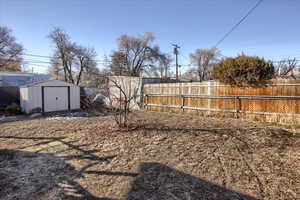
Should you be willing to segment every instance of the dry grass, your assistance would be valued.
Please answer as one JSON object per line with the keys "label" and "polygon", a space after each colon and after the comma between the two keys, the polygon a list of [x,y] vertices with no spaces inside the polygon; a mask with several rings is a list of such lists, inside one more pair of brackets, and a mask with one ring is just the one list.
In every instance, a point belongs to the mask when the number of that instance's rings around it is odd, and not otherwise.
{"label": "dry grass", "polygon": [[280,127],[268,127],[256,123],[232,119],[217,119],[168,113],[146,112],[138,112],[133,115],[133,125],[127,130],[120,130],[114,126],[111,117],[96,117],[61,120],[52,120],[40,119],[0,124],[0,149],[10,149],[0,151],[0,199],[121,199],[186,199],[299,199],[300,189],[300,137],[295,131],[284,129]]}

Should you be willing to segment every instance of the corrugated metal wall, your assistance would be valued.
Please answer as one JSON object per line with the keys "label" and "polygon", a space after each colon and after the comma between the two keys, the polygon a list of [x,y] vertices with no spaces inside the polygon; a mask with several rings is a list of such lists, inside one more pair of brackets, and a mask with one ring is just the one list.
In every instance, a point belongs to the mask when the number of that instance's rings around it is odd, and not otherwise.
{"label": "corrugated metal wall", "polygon": [[184,112],[188,112],[214,116],[221,116],[247,118],[262,121],[286,123],[295,123],[300,124],[300,80],[274,80],[262,86],[256,87],[236,87],[227,85],[217,82],[187,83],[165,84],[148,84],[144,86],[145,102],[145,109],[150,110]]}
{"label": "corrugated metal wall", "polygon": [[70,89],[71,108],[72,110],[79,109],[80,109],[80,88],[76,86],[71,86]]}
{"label": "corrugated metal wall", "polygon": [[[162,83],[168,83],[176,81],[176,80],[169,79],[153,78],[144,78],[129,76],[110,76],[109,79],[110,80],[108,84],[109,92],[109,96],[111,101],[114,106],[119,106],[120,102],[124,101],[124,95],[120,95],[120,90],[116,85],[122,88],[122,89],[126,94],[127,97],[131,97],[135,95],[137,97],[132,100],[130,105],[131,109],[140,109],[142,105],[141,105],[143,101],[143,88],[145,84]],[[137,95],[134,94],[137,89]]]}
{"label": "corrugated metal wall", "polygon": [[71,110],[80,109],[80,87],[61,81],[59,81],[53,80],[55,81],[51,81],[31,86],[26,87],[22,87],[20,88],[21,98],[21,104],[22,110],[28,113],[33,109],[38,108],[42,108],[42,86],[46,87],[49,86],[53,87],[56,86],[70,86],[70,106]]}
{"label": "corrugated metal wall", "polygon": [[119,104],[123,102],[125,98],[123,93],[121,92],[120,94],[120,87],[122,92],[123,91],[128,99],[134,97],[130,102],[130,108],[133,109],[138,109],[140,108],[141,96],[136,94],[141,94],[141,89],[142,83],[140,78],[139,77],[121,76],[110,76],[108,85],[109,91],[109,97],[113,106],[119,106]]}

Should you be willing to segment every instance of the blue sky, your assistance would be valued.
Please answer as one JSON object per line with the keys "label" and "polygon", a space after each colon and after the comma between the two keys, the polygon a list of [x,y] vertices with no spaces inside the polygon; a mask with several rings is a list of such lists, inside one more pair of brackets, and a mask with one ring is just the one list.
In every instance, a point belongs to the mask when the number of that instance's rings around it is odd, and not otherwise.
{"label": "blue sky", "polygon": [[[258,0],[0,0],[0,25],[8,26],[20,43],[24,45],[27,53],[51,56],[53,48],[47,36],[54,26],[58,26],[64,28],[75,42],[83,45],[95,47],[101,60],[104,54],[109,54],[116,46],[116,38],[123,34],[135,35],[147,32],[153,32],[156,37],[155,44],[159,44],[163,51],[171,53],[172,49],[171,43],[178,43],[181,47],[180,64],[188,64],[188,54],[198,48],[211,48]],[[278,60],[282,58],[295,57],[300,58],[300,0],[264,0],[262,4],[218,47],[225,56],[234,56],[242,52],[251,55],[261,56],[269,59]],[[42,71],[42,67],[35,69]]]}

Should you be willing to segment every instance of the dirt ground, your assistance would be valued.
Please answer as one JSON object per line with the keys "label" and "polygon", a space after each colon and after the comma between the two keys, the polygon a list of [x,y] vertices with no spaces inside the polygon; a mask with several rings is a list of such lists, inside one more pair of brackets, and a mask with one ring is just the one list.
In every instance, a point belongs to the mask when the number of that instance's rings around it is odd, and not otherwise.
{"label": "dirt ground", "polygon": [[147,112],[137,112],[132,115],[133,122],[129,130],[119,130],[114,124],[111,116],[88,117],[68,119],[59,118],[51,119],[38,119],[4,123],[0,123],[0,199],[84,199],[111,200],[115,199],[138,200],[150,200],[236,199],[272,199],[276,200],[285,199],[300,199],[300,136],[297,129],[287,129],[287,127],[272,127],[257,123],[235,119],[218,119],[169,113]]}

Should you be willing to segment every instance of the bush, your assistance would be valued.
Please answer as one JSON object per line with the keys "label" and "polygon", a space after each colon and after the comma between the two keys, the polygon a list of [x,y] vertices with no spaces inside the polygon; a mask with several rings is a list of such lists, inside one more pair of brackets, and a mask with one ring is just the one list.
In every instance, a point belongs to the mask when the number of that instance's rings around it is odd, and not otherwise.
{"label": "bush", "polygon": [[8,106],[5,108],[5,112],[10,115],[16,115],[21,113],[21,111],[20,106],[15,103],[12,103],[12,104]]}
{"label": "bush", "polygon": [[255,85],[260,84],[264,81],[273,78],[275,72],[273,64],[264,60],[264,59],[257,57],[253,57],[242,55],[235,58],[228,58],[222,61],[215,66],[213,70],[213,78],[225,83],[228,83],[234,85]]}

